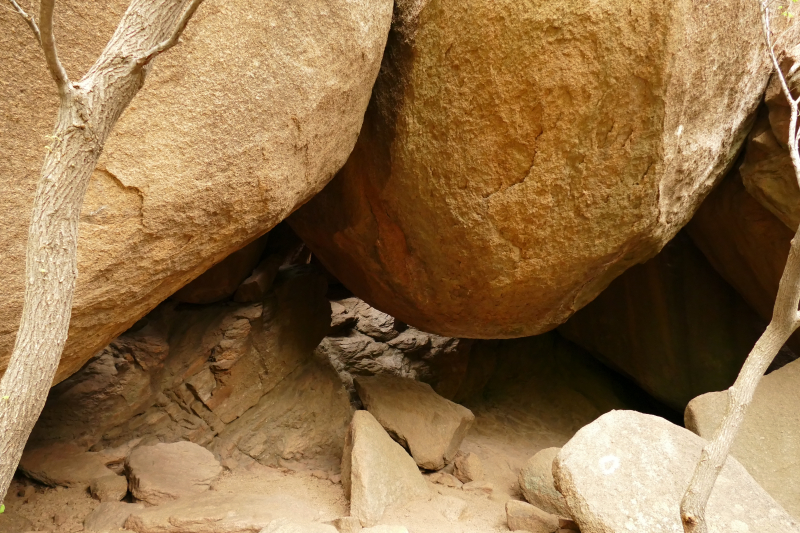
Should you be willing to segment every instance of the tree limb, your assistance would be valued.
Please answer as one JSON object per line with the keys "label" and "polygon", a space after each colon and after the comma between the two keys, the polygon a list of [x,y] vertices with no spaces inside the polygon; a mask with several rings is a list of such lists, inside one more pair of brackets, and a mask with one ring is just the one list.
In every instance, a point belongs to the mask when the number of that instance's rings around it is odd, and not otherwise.
{"label": "tree limb", "polygon": [[24,11],[18,3],[14,0],[9,0],[17,14],[19,14],[26,22],[29,26],[33,32],[36,38],[39,45],[41,46],[42,43],[41,38],[40,31],[32,15],[30,15]]}
{"label": "tree limb", "polygon": [[41,45],[43,49],[48,69],[56,84],[62,97],[69,91],[69,78],[58,57],[53,27],[53,15],[55,0],[41,0],[39,18]]}
{"label": "tree limb", "polygon": [[192,2],[184,13],[175,30],[170,38],[163,41],[149,50],[143,55],[136,59],[135,64],[138,68],[147,64],[157,55],[171,48],[177,44],[188,23],[203,0],[192,0]]}

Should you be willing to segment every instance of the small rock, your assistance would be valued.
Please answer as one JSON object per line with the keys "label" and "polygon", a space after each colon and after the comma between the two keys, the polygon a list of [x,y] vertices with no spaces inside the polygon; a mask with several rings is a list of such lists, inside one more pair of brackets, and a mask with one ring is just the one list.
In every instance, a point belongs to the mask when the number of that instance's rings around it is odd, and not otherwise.
{"label": "small rock", "polygon": [[340,484],[342,479],[340,474],[334,474],[329,476],[329,480],[334,484]]}
{"label": "small rock", "polygon": [[333,520],[333,524],[340,533],[356,533],[362,530],[362,527],[360,522],[357,518],[353,517],[344,517]]}
{"label": "small rock", "polygon": [[93,480],[114,473],[106,467],[105,458],[100,453],[84,451],[75,445],[62,443],[57,443],[44,447],[25,451],[19,465],[20,469],[29,477],[50,486],[88,488]]}
{"label": "small rock", "polygon": [[53,521],[56,526],[62,526],[68,519],[67,515],[63,513],[56,513],[53,517]]}
{"label": "small rock", "polygon": [[428,488],[414,461],[399,444],[393,441],[373,416],[368,411],[356,411],[347,432],[341,470],[345,494],[351,501],[351,516],[358,518],[364,526],[371,526],[380,520],[389,505],[403,503],[428,493]]}
{"label": "small rock", "polygon": [[559,518],[558,521],[560,530],[566,530],[571,531],[580,532],[580,529],[577,523],[572,520],[563,518]]}
{"label": "small rock", "polygon": [[519,530],[535,533],[555,533],[559,528],[559,521],[557,517],[546,512],[528,503],[514,500],[511,500],[506,503],[506,511],[508,528],[513,531]]}
{"label": "small rock", "polygon": [[411,379],[388,375],[356,376],[354,383],[359,396],[366,408],[390,434],[394,435],[399,442],[405,446],[420,467],[429,470],[439,470],[452,461],[474,420],[474,416],[471,411],[440,396],[427,384]]}
{"label": "small rock", "polygon": [[[687,430],[658,417],[631,411],[611,411],[580,430],[560,451],[553,465],[555,485],[564,496],[573,518],[585,533],[632,531],[652,533],[670,533],[682,531],[682,524],[677,511],[706,441]],[[800,526],[750,475],[735,458],[729,457],[715,485],[706,510],[709,531],[730,532],[780,531],[784,533],[799,533]]]}
{"label": "small rock", "polygon": [[124,526],[126,521],[133,511],[145,509],[144,504],[139,503],[109,502],[103,502],[84,519],[84,530],[92,532],[104,533],[110,531],[116,532]]}
{"label": "small rock", "polygon": [[459,453],[455,459],[455,466],[454,475],[463,483],[468,483],[474,481],[480,481],[484,479],[484,472],[482,463],[480,459],[475,453],[470,452],[468,453]]}
{"label": "small rock", "polygon": [[465,491],[476,492],[482,492],[488,495],[492,494],[494,487],[492,483],[484,481],[475,481],[464,484],[461,488]]}
{"label": "small rock", "polygon": [[117,502],[121,500],[126,496],[128,489],[128,483],[126,477],[113,474],[93,480],[89,488],[92,497],[102,502]]}
{"label": "small rock", "polygon": [[454,488],[462,488],[463,484],[460,480],[453,475],[445,472],[440,471],[432,474],[427,477],[431,482]]}
{"label": "small rock", "polygon": [[301,523],[292,522],[285,518],[281,518],[273,521],[267,526],[260,531],[260,533],[337,533],[337,529],[331,525],[311,522]]}
{"label": "small rock", "polygon": [[131,493],[137,499],[153,505],[158,505],[188,495],[194,495],[207,491],[212,483],[222,472],[222,467],[211,452],[194,443],[185,441],[168,444],[159,443],[153,446],[142,446],[132,451],[125,463],[125,469],[129,479]]}
{"label": "small rock", "polygon": [[439,511],[446,519],[452,522],[457,522],[462,516],[466,510],[467,504],[463,499],[452,496],[441,496],[436,500],[436,504]]}
{"label": "small rock", "polygon": [[395,318],[372,307],[362,302],[355,306],[355,311],[357,315],[356,329],[362,333],[376,340],[384,342],[388,341],[398,336],[399,332],[395,328]]}
{"label": "small rock", "polygon": [[329,477],[328,473],[322,470],[313,470],[309,472],[309,473],[312,477],[323,480],[327,480],[330,478]]}
{"label": "small rock", "polygon": [[570,512],[563,496],[555,489],[552,471],[553,462],[561,448],[554,447],[541,450],[531,457],[520,471],[518,479],[520,489],[525,499],[531,504],[549,513],[562,516],[570,516]]}

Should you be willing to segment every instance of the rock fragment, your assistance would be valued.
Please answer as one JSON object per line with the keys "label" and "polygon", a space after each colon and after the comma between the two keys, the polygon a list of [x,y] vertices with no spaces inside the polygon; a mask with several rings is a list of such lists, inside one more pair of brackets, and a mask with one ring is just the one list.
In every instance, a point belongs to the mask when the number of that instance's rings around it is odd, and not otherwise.
{"label": "rock fragment", "polygon": [[395,439],[408,449],[417,464],[422,468],[430,470],[439,470],[447,463],[451,462],[474,420],[474,416],[471,411],[440,396],[434,392],[430,385],[410,379],[387,375],[355,377],[355,387],[365,407]]}
{"label": "rock fragment", "polygon": [[351,516],[357,517],[364,526],[373,526],[380,520],[388,506],[407,502],[428,493],[428,488],[414,461],[399,444],[393,441],[371,413],[365,411],[357,411],[354,415],[347,433],[342,463],[342,482],[347,496],[351,503]]}
{"label": "rock fragment", "polygon": [[129,479],[131,492],[135,499],[154,505],[159,505],[186,496],[196,495],[208,490],[211,484],[222,472],[222,467],[211,452],[194,443],[184,441],[170,444],[159,443],[153,446],[142,446],[133,450],[125,462],[125,470]]}
{"label": "rock fragment", "polygon": [[454,475],[463,483],[468,483],[472,481],[482,481],[484,477],[483,465],[479,457],[472,451],[467,453],[460,453],[456,456],[454,464],[455,464]]}
{"label": "rock fragment", "polygon": [[112,474],[93,480],[91,483],[89,489],[92,496],[101,502],[118,502],[126,496],[128,489],[128,483],[126,478],[120,475]]}
{"label": "rock fragment", "polygon": [[506,503],[507,524],[510,531],[525,531],[533,533],[555,533],[559,528],[559,521],[557,517],[527,503],[515,500],[511,500]]}
{"label": "rock fragment", "polygon": [[144,504],[140,503],[110,502],[103,502],[88,515],[84,521],[84,527],[86,531],[100,533],[115,532],[121,529],[124,525],[131,513],[145,508]]}
{"label": "rock fragment", "polygon": [[87,452],[70,443],[55,443],[50,445],[30,450],[26,449],[20,462],[19,468],[28,476],[47,485],[56,486],[88,488],[92,481],[99,478],[114,474],[106,465],[106,458],[98,452]]}

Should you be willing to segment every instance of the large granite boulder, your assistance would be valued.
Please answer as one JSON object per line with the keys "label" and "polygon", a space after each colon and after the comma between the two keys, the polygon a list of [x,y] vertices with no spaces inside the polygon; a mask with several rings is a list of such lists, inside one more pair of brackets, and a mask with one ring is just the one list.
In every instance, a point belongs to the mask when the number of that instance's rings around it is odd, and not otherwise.
{"label": "large granite boulder", "polygon": [[649,393],[676,411],[681,412],[692,398],[706,392],[726,389],[733,383],[744,361],[766,324],[717,273],[687,235],[682,232],[653,259],[630,269],[617,279],[596,299],[559,328],[559,332],[632,378]]}
{"label": "large granite boulder", "polygon": [[[392,14],[392,0],[356,0],[352,2],[301,0],[287,5],[251,0],[209,0],[199,9],[187,29],[182,45],[159,57],[143,88],[116,126],[89,186],[79,227],[78,278],[69,337],[57,378],[58,382],[76,371],[96,352],[175,291],[225,257],[266,232],[321,189],[344,163],[356,141],[383,53]],[[0,371],[4,368],[13,345],[22,307],[25,248],[34,188],[39,175],[46,134],[50,134],[58,104],[55,86],[45,67],[42,52],[24,21],[8,9],[0,11],[0,113],[2,124],[0,169],[5,192],[1,210],[0,267]],[[129,0],[114,0],[98,10],[94,4],[76,0],[66,0],[56,12],[56,30],[61,57],[73,79],[79,79],[108,41]]]}
{"label": "large granite boulder", "polygon": [[[706,441],[689,431],[660,418],[631,411],[612,411],[582,429],[564,446],[554,462],[553,471],[557,489],[564,495],[572,517],[583,533],[618,533],[623,531],[657,533],[679,533],[683,530],[680,518],[680,503]],[[718,479],[709,501],[706,513],[710,533],[739,533],[763,531],[799,532],[800,526],[748,473],[736,459],[729,458]]]}
{"label": "large granite boulder", "polygon": [[[800,361],[795,361],[764,377],[759,384],[753,402],[749,408],[742,426],[733,444],[732,453],[763,488],[800,522],[800,420]],[[686,427],[706,439],[712,438],[726,411],[728,400],[728,392],[711,392],[693,399],[686,408],[685,417]]]}
{"label": "large granite boulder", "polygon": [[620,272],[654,255],[685,224],[735,156],[769,77],[757,9],[750,0],[722,4],[615,0],[599,3],[444,0],[402,3],[359,140],[347,164],[325,189],[290,217],[290,223],[334,275],[366,302],[420,329],[448,336],[474,338],[520,337],[549,331],[596,297]]}

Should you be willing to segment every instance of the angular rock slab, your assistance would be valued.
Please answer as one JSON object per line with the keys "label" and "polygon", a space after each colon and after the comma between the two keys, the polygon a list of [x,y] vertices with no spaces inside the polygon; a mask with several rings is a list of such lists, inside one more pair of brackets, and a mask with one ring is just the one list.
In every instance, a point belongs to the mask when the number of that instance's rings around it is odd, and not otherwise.
{"label": "angular rock slab", "polygon": [[[612,411],[583,428],[564,446],[554,462],[553,472],[557,489],[564,495],[572,517],[579,525],[582,533],[618,533],[626,531],[654,533],[681,533],[680,503],[706,441],[694,434],[661,418],[632,411]],[[710,533],[735,533],[777,531],[784,533],[800,533],[800,525],[753,479],[736,459],[729,458],[719,477],[708,504],[706,515]]]}
{"label": "angular rock slab", "polygon": [[555,516],[544,511],[533,505],[524,502],[513,500],[509,500],[506,504],[506,508],[507,524],[510,531],[526,531],[532,533],[555,533],[559,528],[559,519]]}
{"label": "angular rock slab", "polygon": [[[320,190],[344,164],[356,141],[382,57],[392,17],[392,0],[301,0],[282,5],[256,0],[237,0],[203,4],[186,30],[182,51],[162,55],[139,93],[115,126],[89,185],[80,219],[77,282],[69,336],[61,361],[57,382],[75,372],[96,352],[187,282],[272,228]],[[45,135],[51,133],[58,103],[55,87],[28,26],[14,13],[4,9],[0,14],[0,114],[3,118],[0,128],[0,175],[4,176],[4,200],[0,210],[0,284],[0,372],[5,368],[14,342],[24,295],[25,248],[33,196],[42,162]],[[101,12],[81,0],[64,0],[55,21],[61,58],[75,80],[90,67],[111,36],[130,0],[111,0]],[[93,29],[81,37],[73,36],[70,29],[87,24]]]}
{"label": "angular rock slab", "polygon": [[144,501],[152,505],[159,505],[186,496],[196,495],[208,490],[211,484],[222,472],[223,468],[211,452],[194,443],[185,441],[169,444],[162,443],[151,446],[142,446],[132,451],[125,462],[125,470],[129,480],[129,484],[132,495],[138,500]]}
{"label": "angular rock slab", "polygon": [[356,390],[365,407],[395,439],[408,449],[419,467],[430,470],[437,470],[452,461],[474,420],[474,416],[471,411],[440,396],[427,384],[411,379],[388,375],[356,377],[354,381]]}
{"label": "angular rock slab", "polygon": [[414,461],[400,445],[393,441],[371,413],[360,410],[355,413],[348,430],[342,462],[342,482],[345,492],[351,503],[351,516],[358,518],[364,526],[372,526],[376,524],[390,505],[401,504],[428,494],[428,486]]}
{"label": "angular rock slab", "polygon": [[[790,363],[762,378],[733,446],[731,453],[748,471],[758,483],[796,519],[800,522],[800,393],[800,360]],[[706,439],[712,438],[724,415],[728,400],[727,392],[706,393],[692,400],[687,407],[685,414],[686,428]]]}
{"label": "angular rock slab", "polygon": [[760,42],[758,14],[750,0],[737,0],[728,4],[611,0],[600,3],[443,0],[398,3],[397,25],[389,41],[362,132],[347,164],[327,187],[291,216],[290,223],[329,270],[361,299],[415,327],[445,336],[488,339],[523,337],[549,331],[593,299],[621,272],[655,254],[687,221],[736,156],[771,71]]}
{"label": "angular rock slab", "polygon": [[88,488],[93,481],[115,473],[106,466],[107,460],[103,454],[94,452],[86,452],[70,443],[55,443],[31,450],[26,449],[20,462],[19,467],[26,475],[47,485],[54,486],[75,487]]}
{"label": "angular rock slab", "polygon": [[520,489],[525,499],[531,504],[550,513],[561,516],[569,516],[570,512],[562,494],[555,489],[553,474],[553,463],[561,448],[552,447],[541,450],[531,457],[520,471],[518,481]]}

